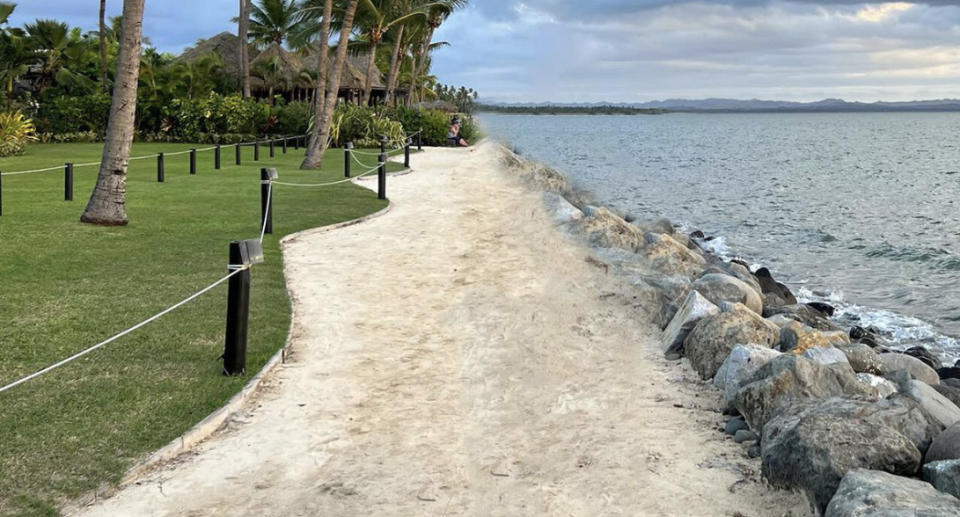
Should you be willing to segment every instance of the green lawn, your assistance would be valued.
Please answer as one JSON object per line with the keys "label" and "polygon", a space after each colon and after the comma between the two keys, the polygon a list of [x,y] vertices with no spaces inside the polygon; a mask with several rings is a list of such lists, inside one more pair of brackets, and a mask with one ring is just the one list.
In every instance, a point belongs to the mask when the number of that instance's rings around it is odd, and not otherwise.
{"label": "green lawn", "polygon": [[[259,233],[259,167],[277,167],[281,181],[312,183],[342,179],[343,152],[331,149],[320,172],[298,171],[302,150],[269,158],[267,147],[261,148],[261,162],[253,162],[253,148],[244,148],[244,165],[235,166],[233,148],[224,147],[222,170],[213,170],[213,151],[198,154],[198,176],[188,175],[188,155],[166,157],[166,183],[156,183],[156,159],[130,162],[127,204],[130,226],[118,228],[91,227],[78,222],[97,175],[97,166],[76,169],[76,201],[63,202],[63,171],[3,177],[3,214],[0,218],[0,387],[77,352],[143,320],[215,281],[226,273],[229,241],[256,238]],[[219,374],[225,324],[226,284],[146,327],[57,370],[0,395],[0,515],[56,515],[59,505],[104,483],[116,482],[137,459],[169,442],[223,404],[245,384],[285,342],[290,316],[277,240],[286,234],[367,215],[386,206],[374,193],[349,183],[320,189],[274,186],[274,234],[264,240],[266,263],[253,268],[247,376],[229,379]],[[101,145],[88,144],[30,145],[27,156],[0,159],[2,172],[98,161]],[[192,146],[179,144],[135,144],[132,156],[181,151]],[[375,157],[363,156],[362,161],[374,163]]]}

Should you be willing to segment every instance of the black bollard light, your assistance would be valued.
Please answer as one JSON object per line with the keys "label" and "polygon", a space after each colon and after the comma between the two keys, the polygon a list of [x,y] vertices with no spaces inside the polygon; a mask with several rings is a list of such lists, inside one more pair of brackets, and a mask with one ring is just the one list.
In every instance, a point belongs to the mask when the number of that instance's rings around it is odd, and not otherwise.
{"label": "black bollard light", "polygon": [[228,300],[225,339],[225,347],[223,357],[223,374],[229,376],[242,375],[245,371],[249,314],[250,286],[251,282],[250,261],[245,243],[233,240],[230,244],[228,270],[232,272],[238,268],[247,268],[233,276],[228,280]]}
{"label": "black bollard light", "polygon": [[276,168],[261,168],[261,228],[264,234],[273,234],[272,221],[273,203],[272,201],[271,182],[279,177]]}
{"label": "black bollard light", "polygon": [[387,156],[385,152],[381,152],[379,156],[378,181],[378,199],[385,200],[386,198],[386,164]]}
{"label": "black bollard light", "polygon": [[387,139],[385,136],[380,138],[380,152],[381,154],[386,153],[386,147]]}
{"label": "black bollard light", "polygon": [[164,182],[165,178],[164,153],[158,153],[157,160],[157,180],[160,184]]}
{"label": "black bollard light", "polygon": [[236,165],[241,165],[241,144],[237,142],[235,149],[235,155],[236,153],[235,159]]}
{"label": "black bollard light", "polygon": [[64,170],[64,201],[72,201],[74,192],[74,163],[66,163]]}
{"label": "black bollard light", "polygon": [[215,170],[221,170],[221,146],[219,143],[215,148],[214,158],[215,164],[214,162]]}
{"label": "black bollard light", "polygon": [[351,177],[351,157],[353,146],[353,142],[347,142],[344,147],[344,170],[346,179]]}
{"label": "black bollard light", "polygon": [[404,151],[404,167],[409,170],[410,167],[410,153],[411,139],[407,138],[405,142]]}
{"label": "black bollard light", "polygon": [[194,176],[197,172],[196,151],[195,147],[190,150],[190,174]]}

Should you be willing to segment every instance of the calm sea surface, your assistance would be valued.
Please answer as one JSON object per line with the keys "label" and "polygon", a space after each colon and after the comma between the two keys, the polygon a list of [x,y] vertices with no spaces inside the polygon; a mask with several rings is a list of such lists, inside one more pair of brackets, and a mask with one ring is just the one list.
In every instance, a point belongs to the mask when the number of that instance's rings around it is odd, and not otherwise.
{"label": "calm sea surface", "polygon": [[877,326],[899,345],[923,344],[951,361],[960,355],[960,249],[960,113],[920,114],[676,114],[657,116],[539,116],[482,114],[479,119],[491,136],[517,147],[523,155],[553,165],[601,201],[644,219],[666,217],[679,224],[717,237],[715,251],[768,267],[801,298],[826,300],[841,308],[840,318],[846,323]]}

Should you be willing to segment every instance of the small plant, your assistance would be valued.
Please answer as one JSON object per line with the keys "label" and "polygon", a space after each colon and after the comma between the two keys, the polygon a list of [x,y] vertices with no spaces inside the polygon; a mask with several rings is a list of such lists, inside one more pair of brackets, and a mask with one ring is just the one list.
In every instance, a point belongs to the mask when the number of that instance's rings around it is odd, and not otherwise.
{"label": "small plant", "polygon": [[19,155],[24,153],[27,143],[37,141],[35,127],[32,121],[24,116],[20,110],[16,111],[0,113],[0,157],[5,157]]}

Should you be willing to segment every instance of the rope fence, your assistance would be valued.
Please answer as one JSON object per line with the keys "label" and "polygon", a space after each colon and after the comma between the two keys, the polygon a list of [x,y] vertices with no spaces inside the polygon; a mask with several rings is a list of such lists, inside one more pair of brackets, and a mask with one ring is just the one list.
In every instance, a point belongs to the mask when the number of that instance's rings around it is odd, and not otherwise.
{"label": "rope fence", "polygon": [[[222,357],[224,375],[237,375],[245,373],[251,276],[250,271],[253,265],[264,262],[263,243],[265,235],[273,233],[274,184],[292,187],[327,187],[349,182],[378,172],[377,199],[386,200],[386,169],[388,153],[382,143],[377,165],[354,177],[350,177],[349,165],[352,152],[351,145],[345,146],[346,179],[314,184],[279,182],[277,169],[261,168],[261,217],[259,238],[252,240],[231,242],[227,269],[228,273],[209,285],[148,318],[68,357],[0,387],[0,393],[5,392],[79,359],[103,347],[152,323],[204,295],[224,283],[229,282],[224,353]],[[407,137],[404,147],[409,168],[409,155],[411,139]],[[61,169],[57,167],[33,171],[19,171],[17,175]],[[159,175],[162,179],[163,152],[158,156]],[[72,176],[72,168],[91,164],[67,164],[67,170]],[[168,157],[200,151],[192,149],[184,152],[170,153]],[[154,157],[150,155],[131,159],[144,159]],[[219,149],[218,145],[204,150]]]}

